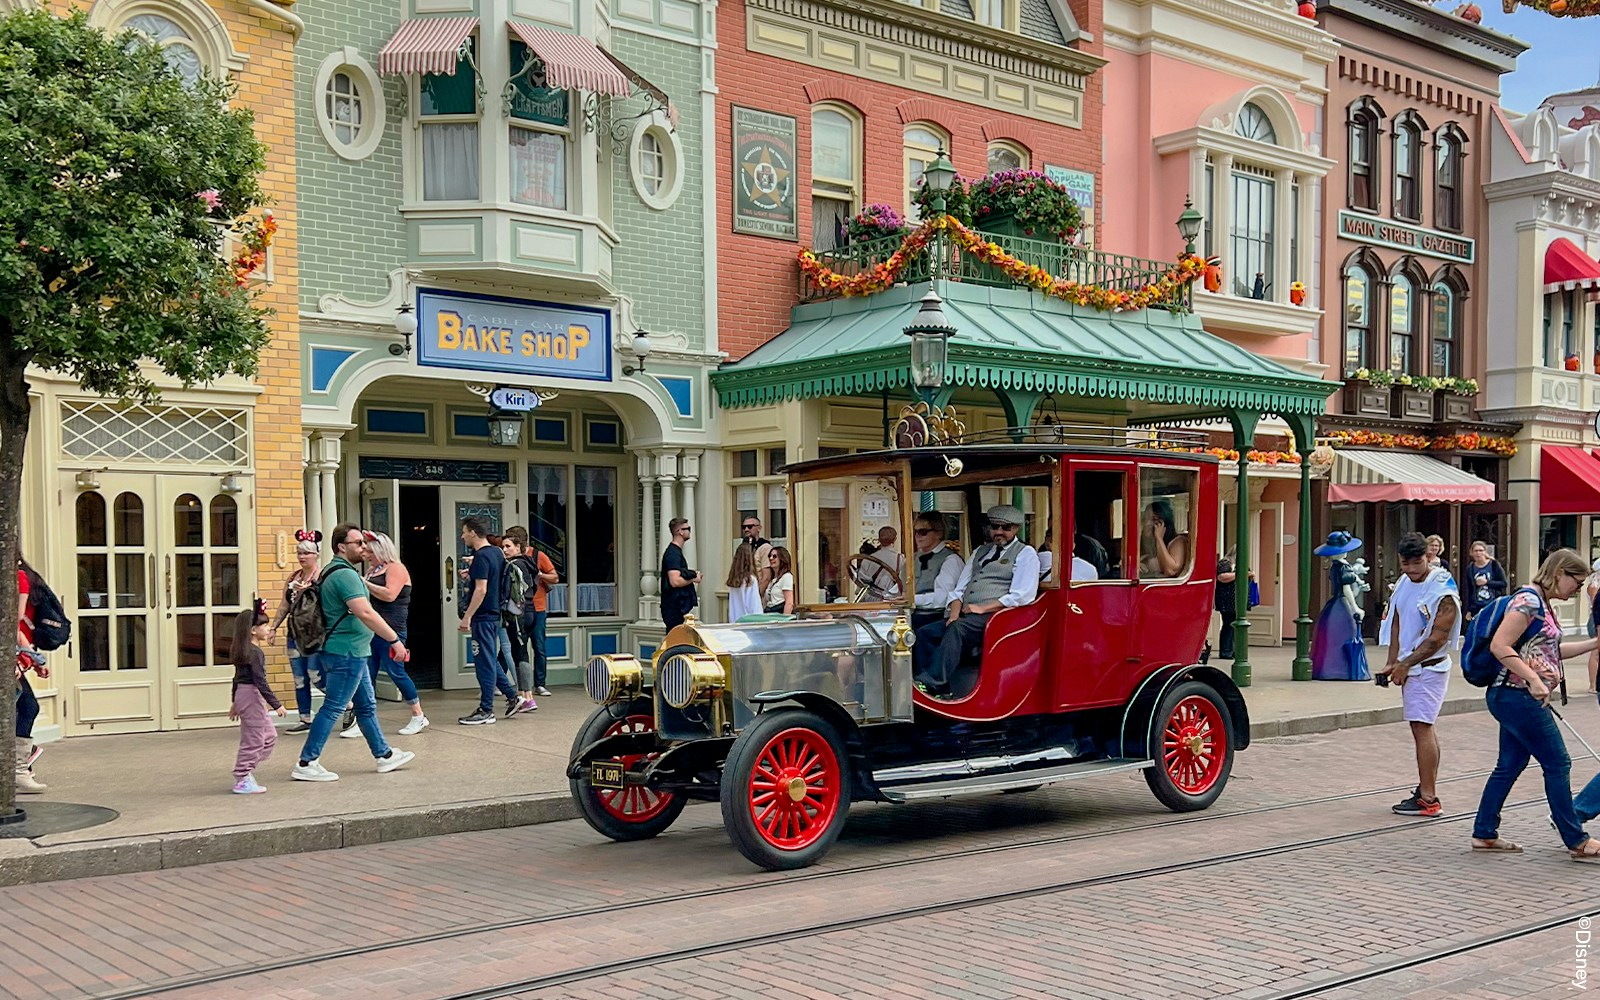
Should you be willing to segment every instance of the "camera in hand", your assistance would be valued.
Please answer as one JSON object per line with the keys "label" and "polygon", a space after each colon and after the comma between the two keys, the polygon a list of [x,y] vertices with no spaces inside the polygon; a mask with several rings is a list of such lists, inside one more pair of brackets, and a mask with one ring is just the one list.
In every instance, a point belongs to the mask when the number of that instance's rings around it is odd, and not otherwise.
{"label": "camera in hand", "polygon": [[1374,673],[1374,682],[1376,686],[1385,688],[1391,685],[1391,681],[1387,671]]}

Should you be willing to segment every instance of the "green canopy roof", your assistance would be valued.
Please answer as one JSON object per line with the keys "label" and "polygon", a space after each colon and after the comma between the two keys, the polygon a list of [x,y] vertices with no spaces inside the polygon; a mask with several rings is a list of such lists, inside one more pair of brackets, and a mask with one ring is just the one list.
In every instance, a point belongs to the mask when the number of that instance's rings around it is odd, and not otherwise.
{"label": "green canopy roof", "polygon": [[[1206,332],[1195,315],[1154,309],[1131,313],[1100,313],[1020,288],[997,288],[943,281],[937,283],[947,318],[957,331],[950,341],[947,377],[956,386],[1035,391],[1161,404],[1198,414],[1235,410],[1283,414],[1321,414],[1335,384],[1294,371]],[[793,308],[791,327],[737,363],[724,367],[710,376],[724,408],[743,408],[790,400],[873,393],[910,386],[909,341],[902,330],[914,320],[925,285],[896,287],[872,296],[808,303]]]}

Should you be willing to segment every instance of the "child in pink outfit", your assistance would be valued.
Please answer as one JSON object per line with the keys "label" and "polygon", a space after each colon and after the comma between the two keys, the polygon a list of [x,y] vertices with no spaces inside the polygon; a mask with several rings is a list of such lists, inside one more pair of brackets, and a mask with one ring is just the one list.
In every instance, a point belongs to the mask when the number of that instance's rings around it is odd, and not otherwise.
{"label": "child in pink outfit", "polygon": [[276,730],[271,717],[274,711],[281,719],[285,714],[285,709],[269,686],[265,675],[264,656],[259,644],[269,638],[270,626],[264,603],[258,599],[253,609],[240,612],[235,622],[232,657],[235,670],[229,718],[240,721],[240,745],[234,770],[236,782],[232,790],[238,794],[266,793],[266,787],[256,783],[253,771],[269,758],[276,741]]}

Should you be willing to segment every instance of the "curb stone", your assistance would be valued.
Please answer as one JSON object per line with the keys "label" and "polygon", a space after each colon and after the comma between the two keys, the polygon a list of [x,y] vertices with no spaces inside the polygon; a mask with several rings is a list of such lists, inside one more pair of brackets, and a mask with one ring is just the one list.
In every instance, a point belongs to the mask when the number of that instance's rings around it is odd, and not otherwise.
{"label": "curb stone", "polygon": [[[263,824],[110,839],[36,848],[31,853],[0,856],[0,887],[86,877],[162,870],[205,864],[361,846],[458,833],[491,830],[577,819],[580,813],[566,790],[497,800],[481,800]],[[1332,732],[1402,721],[1402,708],[1394,706],[1251,723],[1251,740]],[[1485,710],[1482,697],[1447,699],[1440,714],[1452,715]]]}

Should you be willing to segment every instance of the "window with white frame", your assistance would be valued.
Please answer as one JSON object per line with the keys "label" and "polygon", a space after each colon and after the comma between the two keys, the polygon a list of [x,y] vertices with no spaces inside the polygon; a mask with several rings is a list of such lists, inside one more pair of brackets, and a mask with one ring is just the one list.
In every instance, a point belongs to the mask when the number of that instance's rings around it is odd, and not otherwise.
{"label": "window with white frame", "polygon": [[313,80],[313,104],[320,133],[329,146],[340,158],[351,161],[361,160],[372,154],[382,140],[386,113],[381,87],[373,69],[354,47],[347,46],[329,53],[321,62]]}
{"label": "window with white frame", "polygon": [[1020,5],[1017,0],[972,0],[974,19],[977,23],[1005,30],[1017,30],[1020,13]]}
{"label": "window with white frame", "polygon": [[659,195],[667,178],[665,146],[654,133],[646,132],[641,138],[637,162],[641,184],[648,194]]}
{"label": "window with white frame", "polygon": [[211,68],[206,65],[194,40],[184,28],[173,19],[157,13],[140,13],[124,21],[120,27],[135,32],[159,48],[168,67],[188,84],[192,84]]}
{"label": "window with white frame", "polygon": [[942,149],[948,157],[951,151],[948,135],[931,123],[919,122],[906,127],[903,134],[903,143],[907,196],[905,216],[913,223],[921,221],[919,209],[915,202],[916,193],[922,185],[925,170],[939,155]]}
{"label": "window with white frame", "polygon": [[730,453],[729,483],[733,493],[734,509],[741,521],[754,517],[762,521],[762,534],[776,545],[788,545],[788,507],[786,478],[777,471],[786,463],[786,450],[781,446],[738,450]]}
{"label": "window with white frame", "polygon": [[422,198],[426,201],[477,201],[480,196],[479,110],[476,72],[470,59],[460,57],[454,74],[425,74],[420,78],[418,107],[422,168]]}
{"label": "window with white frame", "polygon": [[546,87],[543,64],[520,39],[510,41],[510,65],[513,71],[509,130],[511,199],[518,203],[559,210],[567,209],[571,129],[570,96],[566,90]]}
{"label": "window with white frame", "polygon": [[1245,103],[1241,109],[1235,121],[1235,133],[1244,138],[1273,145],[1277,144],[1276,131],[1267,113],[1259,106],[1253,103]]}
{"label": "window with white frame", "polygon": [[1275,282],[1275,255],[1274,251],[1276,196],[1276,181],[1270,171],[1249,166],[1238,166],[1233,170],[1232,215],[1230,230],[1230,248],[1233,265],[1235,294],[1242,297],[1266,298],[1272,295]]}
{"label": "window with white frame", "polygon": [[618,470],[612,467],[533,463],[528,466],[528,529],[531,547],[549,556],[560,579],[549,591],[547,611],[552,618],[615,616],[618,612],[618,568],[616,558],[618,494]]}
{"label": "window with white frame", "polygon": [[817,249],[834,249],[842,244],[847,222],[859,210],[862,178],[861,121],[852,111],[837,105],[818,105],[812,112],[811,153],[813,245]]}
{"label": "window with white frame", "polygon": [[653,210],[666,210],[677,200],[683,187],[682,152],[677,136],[665,114],[657,112],[638,121],[634,128],[629,154],[632,182],[641,200]]}
{"label": "window with white frame", "polygon": [[1031,158],[1028,150],[1016,143],[1002,140],[990,143],[987,152],[987,171],[990,175],[1009,170],[1024,170],[1029,168]]}

